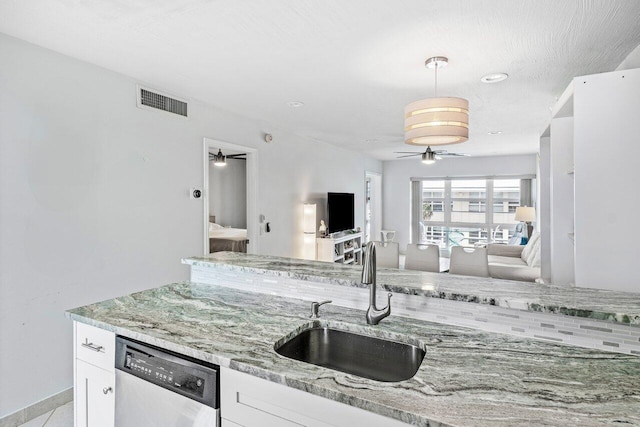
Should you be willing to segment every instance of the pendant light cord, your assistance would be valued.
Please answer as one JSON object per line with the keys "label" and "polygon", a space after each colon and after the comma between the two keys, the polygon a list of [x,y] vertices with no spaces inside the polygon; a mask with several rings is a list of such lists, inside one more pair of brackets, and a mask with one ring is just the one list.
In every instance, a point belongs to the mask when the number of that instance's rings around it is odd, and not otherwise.
{"label": "pendant light cord", "polygon": [[437,81],[438,75],[438,64],[436,61],[435,66],[435,91],[434,89],[435,96],[433,97],[437,98],[438,96],[437,89],[438,79]]}

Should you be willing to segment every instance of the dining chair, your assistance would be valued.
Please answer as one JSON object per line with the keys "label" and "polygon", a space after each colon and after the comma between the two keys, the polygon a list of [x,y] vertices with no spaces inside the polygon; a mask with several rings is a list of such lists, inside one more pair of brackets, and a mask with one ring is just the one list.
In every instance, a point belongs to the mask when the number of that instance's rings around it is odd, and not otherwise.
{"label": "dining chair", "polygon": [[452,246],[451,251],[449,274],[484,277],[489,277],[487,248],[470,248],[459,246]]}
{"label": "dining chair", "polygon": [[383,243],[392,242],[394,241],[396,231],[394,230],[381,230],[381,240]]}
{"label": "dining chair", "polygon": [[405,262],[405,269],[433,272],[440,272],[440,253],[438,245],[430,244],[426,245],[408,244],[407,247]]}
{"label": "dining chair", "polygon": [[378,267],[399,268],[399,244],[395,242],[374,242],[376,250],[376,263]]}

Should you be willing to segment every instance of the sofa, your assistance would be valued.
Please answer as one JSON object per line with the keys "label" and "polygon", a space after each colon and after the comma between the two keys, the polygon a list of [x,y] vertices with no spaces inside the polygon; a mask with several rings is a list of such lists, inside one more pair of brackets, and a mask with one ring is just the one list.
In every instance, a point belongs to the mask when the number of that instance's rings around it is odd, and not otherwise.
{"label": "sofa", "polygon": [[535,282],[541,281],[540,242],[540,235],[536,231],[526,245],[519,245],[489,244],[487,248],[489,276],[494,278],[520,281]]}

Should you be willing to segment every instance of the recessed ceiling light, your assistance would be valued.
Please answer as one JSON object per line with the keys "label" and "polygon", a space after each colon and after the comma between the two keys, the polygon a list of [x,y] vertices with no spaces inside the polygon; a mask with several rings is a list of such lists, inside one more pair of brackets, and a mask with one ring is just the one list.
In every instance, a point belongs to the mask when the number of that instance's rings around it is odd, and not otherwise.
{"label": "recessed ceiling light", "polygon": [[495,83],[503,81],[507,79],[508,78],[508,74],[504,73],[491,73],[486,75],[481,78],[481,81],[485,83]]}
{"label": "recessed ceiling light", "polygon": [[489,131],[488,134],[491,135],[498,135],[502,134],[502,131]]}
{"label": "recessed ceiling light", "polygon": [[304,104],[303,102],[297,101],[290,101],[286,103],[287,105],[288,106],[292,108],[298,108],[303,106]]}

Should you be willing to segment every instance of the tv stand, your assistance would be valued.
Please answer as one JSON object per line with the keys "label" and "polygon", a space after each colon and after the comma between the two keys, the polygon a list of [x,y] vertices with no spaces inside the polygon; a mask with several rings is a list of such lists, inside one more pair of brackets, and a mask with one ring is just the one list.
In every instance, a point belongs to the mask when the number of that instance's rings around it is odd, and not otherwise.
{"label": "tv stand", "polygon": [[362,244],[363,232],[347,232],[333,233],[332,237],[322,238],[317,238],[317,259],[320,261],[332,262],[344,264],[355,264],[360,265],[362,261]]}

